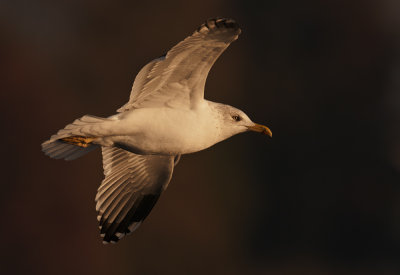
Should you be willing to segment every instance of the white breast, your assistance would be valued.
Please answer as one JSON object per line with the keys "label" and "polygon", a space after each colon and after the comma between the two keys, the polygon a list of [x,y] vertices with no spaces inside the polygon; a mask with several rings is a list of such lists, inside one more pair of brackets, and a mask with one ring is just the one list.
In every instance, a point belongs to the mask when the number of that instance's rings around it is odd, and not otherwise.
{"label": "white breast", "polygon": [[211,146],[218,142],[218,134],[219,128],[214,116],[210,112],[208,104],[195,110],[179,109],[174,109],[166,107],[160,108],[146,108],[133,110],[122,116],[119,122],[120,133],[113,138],[113,142],[122,143],[126,146],[130,146],[139,152],[149,154],[164,154],[171,155],[192,153],[202,150]]}

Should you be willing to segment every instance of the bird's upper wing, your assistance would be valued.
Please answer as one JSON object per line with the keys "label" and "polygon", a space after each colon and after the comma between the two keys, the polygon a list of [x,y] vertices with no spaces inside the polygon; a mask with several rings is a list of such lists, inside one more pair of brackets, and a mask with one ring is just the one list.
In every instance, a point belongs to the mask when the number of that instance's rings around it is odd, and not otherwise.
{"label": "bird's upper wing", "polygon": [[103,237],[105,243],[112,242],[116,242],[124,236],[134,231],[143,221],[152,209],[161,194],[167,187],[172,175],[174,166],[179,159],[179,156],[137,155],[122,149],[113,147],[102,147],[103,163],[105,178],[99,188],[96,197],[96,211],[98,211],[98,219],[100,223],[101,236]]}
{"label": "bird's upper wing", "polygon": [[192,107],[204,98],[204,87],[207,76],[213,64],[230,43],[236,40],[241,31],[237,23],[233,19],[216,18],[208,20],[197,29],[193,34],[182,41],[175,46],[164,56],[152,61],[143,67],[135,79],[132,89],[129,102],[120,108],[117,112],[123,112],[135,108],[164,106],[183,107]]}

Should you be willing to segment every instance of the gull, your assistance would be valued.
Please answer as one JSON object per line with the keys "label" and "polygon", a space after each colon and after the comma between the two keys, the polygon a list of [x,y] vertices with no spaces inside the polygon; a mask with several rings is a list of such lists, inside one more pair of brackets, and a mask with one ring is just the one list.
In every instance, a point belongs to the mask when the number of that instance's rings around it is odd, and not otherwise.
{"label": "gull", "polygon": [[204,99],[204,89],[207,76],[214,62],[231,43],[237,39],[242,30],[233,19],[214,18],[206,20],[193,34],[177,44],[165,55],[152,61],[143,67],[135,78],[128,103],[117,110],[117,114],[104,118],[88,115],[83,116],[59,131],[48,140],[42,143],[42,152],[51,157],[57,159],[73,160],[99,147],[102,151],[104,179],[98,189],[95,199],[101,237],[104,243],[115,243],[123,237],[137,229],[150,212],[160,196],[170,182],[174,168],[182,155],[200,151],[239,133],[253,131],[272,136],[270,129],[263,125],[254,123],[244,112],[231,106]]}

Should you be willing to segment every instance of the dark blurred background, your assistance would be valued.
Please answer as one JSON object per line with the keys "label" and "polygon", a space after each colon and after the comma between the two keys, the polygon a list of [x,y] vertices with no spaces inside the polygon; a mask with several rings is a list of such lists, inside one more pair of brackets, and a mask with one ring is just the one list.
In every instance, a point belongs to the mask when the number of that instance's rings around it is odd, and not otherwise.
{"label": "dark blurred background", "polygon": [[[1,227],[0,268],[2,274],[366,274],[400,274],[400,2],[396,0],[368,1],[299,1],[295,0],[243,1],[210,0],[198,1],[45,1],[0,0],[0,48],[1,160],[2,174],[0,200]],[[218,60],[210,73],[206,88],[206,98],[238,107],[247,112],[254,121],[268,125],[275,135],[272,140],[256,134],[239,135],[208,150],[183,157],[176,169],[171,183],[146,221],[136,232],[116,245],[102,245],[95,213],[94,195],[102,179],[101,153],[97,151],[73,162],[51,160],[40,152],[40,144],[64,125],[85,114],[108,116],[127,101],[134,77],[143,65],[161,55],[192,32],[206,19],[217,15],[235,18],[242,27],[242,35]]]}

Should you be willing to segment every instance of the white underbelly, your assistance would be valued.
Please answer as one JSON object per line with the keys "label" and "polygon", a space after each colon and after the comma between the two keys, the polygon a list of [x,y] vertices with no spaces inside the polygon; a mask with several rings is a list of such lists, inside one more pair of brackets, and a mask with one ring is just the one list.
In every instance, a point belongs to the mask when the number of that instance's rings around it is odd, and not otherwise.
{"label": "white underbelly", "polygon": [[117,146],[123,147],[135,153],[146,154],[157,154],[172,155],[193,153],[209,147],[216,143],[217,129],[212,122],[212,118],[205,117],[194,111],[180,110],[165,108],[157,109],[141,109],[135,110],[121,120],[119,124],[121,134],[114,135],[104,139],[109,143],[112,142]]}

